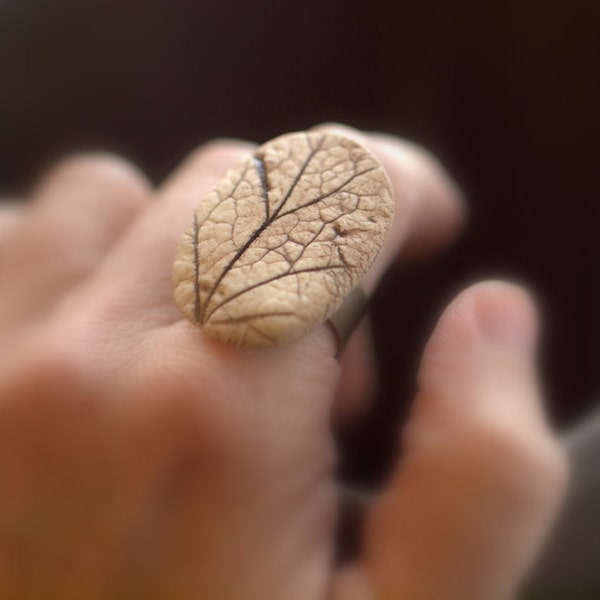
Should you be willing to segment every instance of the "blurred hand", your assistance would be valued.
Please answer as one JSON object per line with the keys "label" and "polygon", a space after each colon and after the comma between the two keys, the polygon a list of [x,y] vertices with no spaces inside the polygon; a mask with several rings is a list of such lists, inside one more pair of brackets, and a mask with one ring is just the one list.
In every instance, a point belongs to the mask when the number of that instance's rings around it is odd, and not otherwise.
{"label": "blurred hand", "polygon": [[[171,298],[171,262],[178,239],[202,195],[253,146],[238,141],[218,141],[199,149],[157,191],[128,163],[110,156],[90,155],[71,158],[47,174],[27,211],[0,220],[0,599],[218,599],[245,600],[490,599],[511,597],[536,553],[555,514],[565,483],[565,460],[544,419],[534,369],[536,314],[525,291],[499,282],[478,284],[462,293],[443,314],[424,353],[412,418],[403,434],[403,455],[388,485],[376,499],[367,519],[364,554],[357,563],[338,571],[332,566],[337,504],[331,424],[366,398],[372,376],[366,330],[356,332],[340,364],[335,359],[335,342],[327,325],[285,349],[266,351],[232,348],[213,342],[181,317]],[[389,242],[364,282],[369,291],[401,249],[412,256],[435,251],[458,231],[464,212],[458,193],[440,167],[425,152],[394,138],[343,129],[376,152],[391,176],[397,201],[397,217]]]}

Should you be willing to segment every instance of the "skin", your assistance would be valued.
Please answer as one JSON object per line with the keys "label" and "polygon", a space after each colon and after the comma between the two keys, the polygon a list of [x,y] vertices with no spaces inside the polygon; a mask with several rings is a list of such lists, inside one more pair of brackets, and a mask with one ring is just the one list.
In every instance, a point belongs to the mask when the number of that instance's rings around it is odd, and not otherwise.
{"label": "skin", "polygon": [[[156,190],[126,161],[108,155],[81,155],[65,161],[46,174],[25,213],[2,218],[0,268],[0,599],[265,599],[282,600],[493,599],[513,596],[553,521],[567,482],[565,458],[545,419],[534,364],[537,325],[534,305],[525,291],[507,283],[485,282],[466,289],[445,309],[423,354],[413,415],[402,435],[401,456],[388,484],[376,498],[366,520],[364,552],[356,563],[339,569],[331,565],[337,507],[332,423],[357,413],[367,400],[373,379],[367,328],[359,328],[340,363],[330,329],[325,325],[293,345],[277,351],[241,350],[211,341],[180,316],[172,301],[170,275],[173,250],[199,199],[252,146],[238,141],[214,141],[194,153]],[[387,245],[363,283],[370,291],[403,247],[411,258],[435,252],[459,231],[465,211],[456,188],[429,154],[399,139],[323,125],[356,136],[379,156],[393,181],[399,215]]]}

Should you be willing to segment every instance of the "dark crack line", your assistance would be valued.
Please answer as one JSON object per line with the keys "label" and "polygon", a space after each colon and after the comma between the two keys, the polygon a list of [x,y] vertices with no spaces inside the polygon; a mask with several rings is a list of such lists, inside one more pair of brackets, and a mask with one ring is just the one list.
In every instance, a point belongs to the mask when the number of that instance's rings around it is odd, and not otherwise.
{"label": "dark crack line", "polygon": [[199,254],[198,245],[199,227],[197,214],[194,213],[193,225],[194,229],[193,243],[194,255],[194,316],[197,322],[199,319],[200,308],[199,293]]}
{"label": "dark crack line", "polygon": [[274,221],[289,199],[312,159],[321,148],[324,142],[326,136],[324,134],[319,140],[316,148],[312,149],[310,143],[310,139],[307,135],[307,144],[311,150],[309,154],[284,197],[281,202],[276,211],[275,211],[271,220]]}
{"label": "dark crack line", "polygon": [[[226,199],[233,198],[233,197],[239,186],[244,179],[247,173],[249,167],[247,165],[243,171],[236,183],[233,186],[231,190],[226,197]],[[209,220],[214,212],[216,210],[222,206],[223,199],[216,189],[215,190],[218,200],[218,201],[210,210],[207,215],[204,216],[203,223]]]}
{"label": "dark crack line", "polygon": [[303,245],[296,259],[292,261],[293,265],[297,264],[302,258],[307,248],[314,244],[319,237],[323,232],[327,226],[327,223],[322,223],[319,229],[313,236],[310,242]]}
{"label": "dark crack line", "polygon": [[379,167],[375,166],[355,174],[337,187],[326,194],[322,195],[315,199],[305,204],[293,208],[278,215],[278,219],[318,203],[335,194],[341,191],[353,181],[359,177],[377,169]]}
{"label": "dark crack line", "polygon": [[208,317],[204,314],[217,288],[223,279],[229,272],[233,266],[250,247],[253,243],[262,233],[277,217],[278,212],[281,210],[289,198],[312,159],[322,146],[326,136],[322,136],[316,148],[312,149],[309,142],[308,145],[311,150],[279,206],[272,216],[256,229],[243,246],[238,250],[234,256],[225,267],[213,285],[206,299],[202,313],[202,322],[203,324]]}
{"label": "dark crack line", "polygon": [[212,321],[211,325],[220,325],[246,322],[264,318],[281,317],[287,317],[294,316],[299,317],[296,313],[288,311],[278,312],[274,311],[272,312],[258,313],[254,315],[247,315],[239,317],[233,317],[222,319]]}
{"label": "dark crack line", "polygon": [[[226,298],[219,304],[211,310],[207,318],[209,318],[220,308],[225,304],[251,290],[271,282],[289,274],[298,263],[302,258],[308,246],[312,245],[318,238],[324,230],[327,224],[323,223],[320,228],[315,234],[310,242],[303,246],[299,254],[295,260],[291,261],[290,269],[286,272],[275,276],[252,285]],[[273,250],[268,249],[260,260],[270,252]],[[320,267],[312,268],[310,270],[320,269]],[[290,262],[287,257],[281,257]]]}
{"label": "dark crack line", "polygon": [[347,265],[324,265],[321,266],[289,271],[272,277],[247,287],[223,300],[218,305],[214,307],[206,317],[206,322],[217,311],[230,302],[251,291],[262,286],[277,280],[296,275],[312,272],[328,271],[331,270],[342,269],[347,270]]}
{"label": "dark crack line", "polygon": [[267,340],[269,343],[274,344],[275,341],[273,337],[267,334],[259,329],[254,325],[252,323],[248,323],[248,328],[250,329],[260,336]]}
{"label": "dark crack line", "polygon": [[265,217],[268,221],[270,217],[270,211],[268,191],[268,187],[266,175],[265,166],[262,157],[255,155],[252,158],[259,177],[262,189],[263,200],[265,205]]}

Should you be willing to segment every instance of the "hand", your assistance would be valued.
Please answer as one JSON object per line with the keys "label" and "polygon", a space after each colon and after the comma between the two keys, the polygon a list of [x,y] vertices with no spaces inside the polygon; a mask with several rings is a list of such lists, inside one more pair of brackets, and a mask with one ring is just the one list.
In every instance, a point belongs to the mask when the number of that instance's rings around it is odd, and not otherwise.
{"label": "hand", "polygon": [[[0,269],[0,599],[218,599],[245,600],[488,599],[509,597],[518,585],[552,521],[565,484],[565,460],[544,419],[534,370],[535,312],[525,292],[505,283],[483,283],[467,289],[444,312],[424,353],[413,415],[403,435],[403,455],[390,481],[375,502],[366,523],[364,554],[358,563],[337,571],[332,565],[337,504],[331,424],[360,395],[349,390],[364,390],[369,376],[364,334],[356,333],[341,364],[336,361],[334,339],[327,325],[284,350],[262,351],[228,347],[209,340],[180,316],[172,301],[170,275],[174,250],[195,206],[219,177],[253,147],[237,141],[212,142],[195,153],[156,191],[125,161],[105,156],[79,156],[62,164],[46,175],[27,212],[2,229]],[[424,152],[394,138],[347,131],[372,148],[387,168],[395,189],[398,215],[389,242],[364,282],[370,291],[402,246],[413,255],[432,251],[454,235],[463,217],[458,194],[438,165]],[[337,388],[343,392],[333,408]]]}

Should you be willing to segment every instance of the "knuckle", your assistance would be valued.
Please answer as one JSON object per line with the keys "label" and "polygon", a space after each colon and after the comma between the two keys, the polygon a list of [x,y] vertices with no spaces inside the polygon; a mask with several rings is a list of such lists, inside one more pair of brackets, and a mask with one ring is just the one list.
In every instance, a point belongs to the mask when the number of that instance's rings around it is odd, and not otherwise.
{"label": "knuckle", "polygon": [[11,363],[9,372],[3,374],[0,392],[4,416],[16,410],[18,414],[35,419],[45,416],[60,414],[84,403],[87,378],[91,371],[85,354],[71,346],[65,339],[55,336],[43,336],[38,339],[22,345]]}
{"label": "knuckle", "polygon": [[185,162],[189,167],[198,169],[214,171],[221,175],[223,171],[231,167],[238,161],[255,148],[253,144],[239,140],[221,138],[217,138],[206,142],[191,152]]}
{"label": "knuckle", "polygon": [[568,486],[570,475],[570,467],[567,453],[564,447],[555,436],[548,432],[540,441],[536,459],[537,469],[552,486],[562,495],[566,490]]}
{"label": "knuckle", "polygon": [[[79,185],[88,185],[100,186],[105,190],[122,197],[129,199],[133,202],[139,202],[146,198],[150,189],[150,185],[145,177],[136,166],[126,159],[114,154],[98,152],[88,152],[66,157],[56,164],[43,179],[38,192],[39,196],[54,196],[54,192],[65,189],[66,186]],[[111,197],[107,193],[105,197]]]}
{"label": "knuckle", "polygon": [[545,497],[562,497],[567,486],[569,467],[565,451],[557,437],[544,425],[524,426],[513,418],[493,418],[490,415],[473,420],[463,433],[468,447],[473,454],[475,460],[485,468],[488,463],[504,465],[503,469],[510,481],[519,482],[525,491],[535,489],[543,492]]}
{"label": "knuckle", "polygon": [[470,418],[466,418],[461,433],[471,446],[478,446],[504,452],[510,449],[515,454],[526,454],[530,449],[529,439],[527,433],[518,423],[515,419],[507,418],[502,414],[474,413]]}
{"label": "knuckle", "polygon": [[75,344],[71,343],[68,334],[54,333],[37,342],[35,348],[27,347],[23,359],[27,361],[25,367],[38,382],[44,382],[44,388],[54,389],[57,385],[61,386],[66,382],[71,382],[82,378],[87,360],[86,355]]}
{"label": "knuckle", "polygon": [[181,364],[162,353],[158,356],[150,357],[148,362],[138,365],[139,374],[136,378],[145,380],[146,401],[138,406],[140,413],[139,422],[152,429],[156,438],[161,440],[163,444],[187,449],[192,452],[199,452],[203,455],[213,457],[215,461],[224,464],[236,453],[231,450],[241,445],[240,432],[243,428],[236,415],[230,408],[237,393],[229,386],[223,384],[222,373],[215,365],[196,365],[194,373],[181,370]]}
{"label": "knuckle", "polygon": [[324,122],[315,126],[310,130],[317,132],[338,135],[356,140],[356,142],[365,146],[371,147],[371,136],[363,131],[342,123],[334,122]]}
{"label": "knuckle", "polygon": [[330,133],[359,138],[363,138],[366,136],[357,129],[343,123],[332,121],[324,122],[318,124],[312,128],[313,131],[317,131],[325,133]]}

